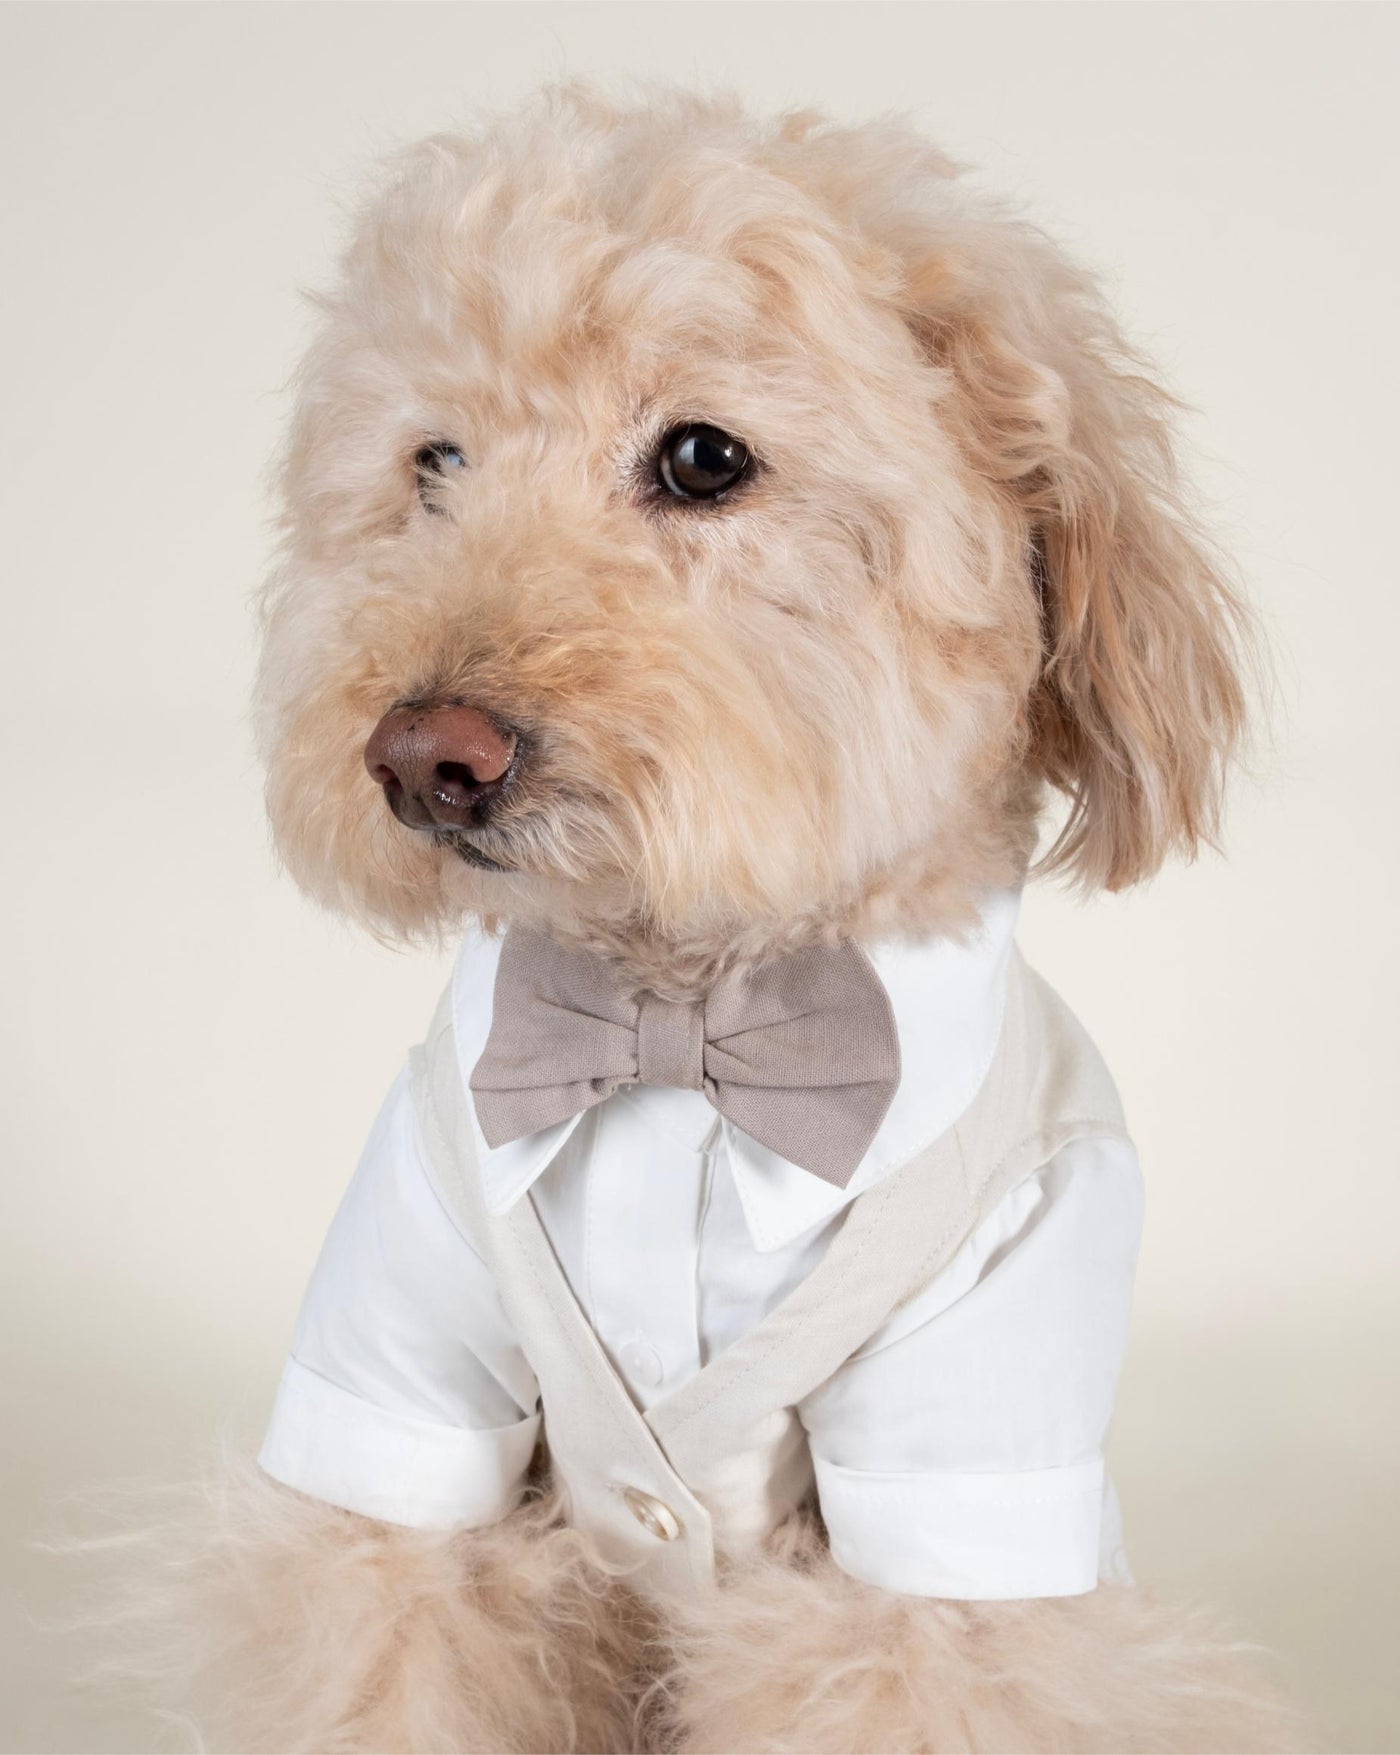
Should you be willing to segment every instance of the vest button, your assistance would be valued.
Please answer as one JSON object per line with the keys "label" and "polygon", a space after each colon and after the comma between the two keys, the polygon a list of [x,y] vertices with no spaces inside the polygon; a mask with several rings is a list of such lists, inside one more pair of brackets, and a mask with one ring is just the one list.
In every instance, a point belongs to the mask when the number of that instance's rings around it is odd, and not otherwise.
{"label": "vest button", "polygon": [[668,1542],[677,1538],[681,1534],[682,1526],[674,1512],[661,1501],[635,1488],[627,1487],[622,1490],[622,1496],[636,1521],[656,1539]]}

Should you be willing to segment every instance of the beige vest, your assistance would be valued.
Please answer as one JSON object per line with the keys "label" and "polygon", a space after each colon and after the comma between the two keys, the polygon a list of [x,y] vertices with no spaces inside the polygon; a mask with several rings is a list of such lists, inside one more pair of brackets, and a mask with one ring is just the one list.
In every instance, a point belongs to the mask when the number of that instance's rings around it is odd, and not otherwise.
{"label": "beige vest", "polygon": [[757,1453],[763,1465],[801,1432],[793,1412],[941,1269],[984,1214],[1066,1143],[1083,1137],[1124,1137],[1116,1090],[1096,1049],[1061,1000],[1016,954],[1011,961],[1005,1017],[997,1051],[977,1096],[954,1125],[922,1153],[855,1200],[816,1269],[757,1326],[645,1414],[638,1410],[577,1303],[529,1198],[499,1217],[486,1212],[479,1181],[467,1091],[455,1048],[447,997],[413,1063],[416,1100],[437,1191],[468,1236],[487,1254],[505,1308],[539,1383],[551,1469],[566,1498],[572,1523],[592,1534],[605,1557],[654,1591],[693,1591],[714,1578],[717,1516],[721,1548],[730,1546],[713,1492],[704,1503],[687,1483],[722,1479],[727,1464]]}

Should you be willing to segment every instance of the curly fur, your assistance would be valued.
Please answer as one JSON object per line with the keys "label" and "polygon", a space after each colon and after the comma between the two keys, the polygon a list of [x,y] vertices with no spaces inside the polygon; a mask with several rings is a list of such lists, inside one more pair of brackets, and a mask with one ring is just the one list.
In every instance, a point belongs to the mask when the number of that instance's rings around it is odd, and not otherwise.
{"label": "curly fur", "polygon": [[339,1755],[578,1751],[619,1752],[631,1750],[640,1661],[653,1628],[647,1611],[594,1559],[584,1537],[560,1525],[547,1498],[533,1501],[493,1528],[444,1534],[379,1524],[293,1493],[248,1464],[211,1478],[122,1537],[106,1541],[121,1599],[98,1618],[105,1649],[102,1677],[149,1699],[195,1747],[257,1755]]}
{"label": "curly fur", "polygon": [[1035,1602],[967,1604],[897,1596],[862,1584],[839,1571],[813,1533],[798,1528],[783,1533],[773,1551],[734,1573],[711,1599],[686,1605],[673,1632],[679,1659],[661,1688],[669,1700],[668,1746],[690,1755],[779,1755],[1001,1755],[1022,1750],[1057,1755],[1200,1755],[1298,1748],[1296,1722],[1265,1680],[1208,1615],[1156,1603],[1131,1586],[1104,1586],[1085,1596]]}
{"label": "curly fur", "polygon": [[727,1567],[713,1592],[663,1608],[636,1598],[540,1496],[491,1529],[440,1534],[382,1525],[305,1498],[246,1465],[229,1468],[121,1536],[78,1546],[114,1550],[120,1599],[102,1612],[103,1678],[149,1697],[190,1747],[252,1755],[628,1755],[1010,1755],[1218,1755],[1299,1750],[1299,1724],[1243,1648],[1205,1614],[1156,1603],[1132,1587],[1105,1586],[1087,1596],[1041,1602],[966,1604],[897,1596],[853,1580],[832,1562],[817,1522],[798,1516],[778,1530],[761,1553]]}
{"label": "curly fur", "polygon": [[[1091,885],[1127,885],[1210,836],[1244,705],[1236,665],[1245,612],[1189,513],[1174,458],[1168,397],[1120,334],[1095,284],[1037,230],[963,182],[945,156],[902,125],[839,126],[806,113],[760,121],[733,100],[662,90],[629,107],[569,85],[475,131],[429,140],[400,159],[361,217],[307,363],[283,476],[285,555],[268,589],[259,710],[273,823],[288,864],[309,891],[393,936],[455,925],[465,913],[533,922],[601,948],[662,992],[694,987],[722,965],[847,932],[960,931],[979,886],[1019,881],[1032,855],[1046,781],[1072,801],[1053,859]],[[521,728],[529,750],[510,798],[472,840],[506,871],[484,872],[390,817],[360,763],[368,731],[397,701],[465,700]],[[683,506],[655,488],[654,451],[669,426],[699,418],[746,439],[759,466],[725,504]],[[448,439],[468,460],[421,505],[411,460],[422,444]]]}

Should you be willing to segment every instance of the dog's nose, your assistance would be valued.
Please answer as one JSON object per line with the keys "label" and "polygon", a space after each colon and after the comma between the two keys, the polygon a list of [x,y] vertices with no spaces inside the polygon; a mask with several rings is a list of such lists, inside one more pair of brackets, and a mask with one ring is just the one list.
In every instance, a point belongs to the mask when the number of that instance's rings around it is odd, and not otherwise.
{"label": "dog's nose", "polygon": [[464,705],[397,706],[384,715],[368,741],[363,756],[370,775],[383,789],[394,815],[406,825],[417,829],[458,828],[481,822],[503,786],[517,754],[518,739],[478,710]]}

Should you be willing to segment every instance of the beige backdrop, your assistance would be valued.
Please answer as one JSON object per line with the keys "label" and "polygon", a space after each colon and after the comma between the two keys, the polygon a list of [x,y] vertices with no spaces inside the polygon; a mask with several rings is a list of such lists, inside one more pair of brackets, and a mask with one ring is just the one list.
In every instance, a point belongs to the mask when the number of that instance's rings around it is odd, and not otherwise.
{"label": "beige backdrop", "polygon": [[0,1247],[4,1523],[14,1541],[0,1736],[10,1750],[149,1750],[156,1731],[136,1711],[73,1693],[44,1622],[73,1609],[67,1574],[21,1549],[63,1495],[97,1483],[177,1473],[221,1431],[250,1443],[264,1418],[305,1276],[384,1085],[426,1019],[442,970],[379,948],[315,914],[273,870],[243,714],[251,660],[247,597],[267,555],[265,473],[306,319],[294,289],[322,279],[358,171],[379,150],[565,72],[650,73],[732,83],[765,104],[818,102],[851,118],[898,105],[1038,211],[1111,276],[1129,321],[1194,406],[1200,475],[1281,648],[1280,708],[1261,780],[1238,791],[1227,858],[1170,874],[1143,893],[1081,906],[1046,888],[1029,898],[1023,942],[1091,1026],[1119,1077],[1149,1176],[1150,1222],[1113,1450],[1136,1564],[1145,1581],[1223,1599],[1246,1633],[1276,1646],[1334,1750],[1398,1746],[1396,1247],[1396,727],[1396,10],[1353,5],[115,5],[0,8],[4,157],[3,622],[5,1204]]}

